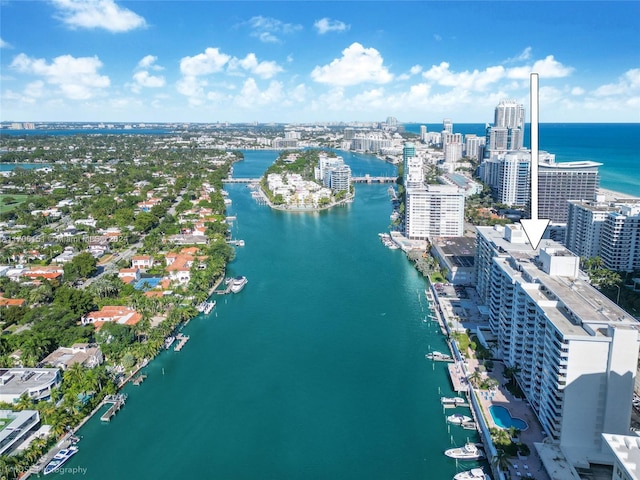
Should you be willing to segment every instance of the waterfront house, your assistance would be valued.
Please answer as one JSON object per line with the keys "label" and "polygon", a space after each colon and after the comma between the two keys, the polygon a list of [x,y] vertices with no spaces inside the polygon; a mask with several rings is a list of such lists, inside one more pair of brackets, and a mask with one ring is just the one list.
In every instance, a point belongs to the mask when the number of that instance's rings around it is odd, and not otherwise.
{"label": "waterfront house", "polygon": [[41,363],[44,365],[50,365],[54,367],[58,367],[65,370],[73,364],[78,363],[87,368],[93,368],[103,363],[104,359],[102,352],[97,344],[83,343],[77,343],[69,347],[60,347],[43,359]]}
{"label": "waterfront house", "polygon": [[81,319],[82,325],[93,324],[98,331],[105,322],[113,322],[125,325],[135,325],[142,319],[142,315],[133,309],[125,306],[103,306],[101,310],[90,312]]}
{"label": "waterfront house", "polygon": [[0,369],[0,402],[12,403],[17,402],[24,393],[35,401],[49,399],[52,389],[61,383],[61,377],[59,369],[55,368],[14,368],[4,369]]}

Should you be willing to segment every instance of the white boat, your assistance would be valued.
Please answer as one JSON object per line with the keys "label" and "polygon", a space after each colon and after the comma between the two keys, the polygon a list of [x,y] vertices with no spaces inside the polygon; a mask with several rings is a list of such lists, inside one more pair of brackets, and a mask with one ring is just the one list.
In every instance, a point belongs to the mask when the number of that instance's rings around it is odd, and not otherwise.
{"label": "white boat", "polygon": [[482,468],[474,468],[467,471],[460,472],[453,477],[453,480],[491,480],[491,477],[487,474],[485,474]]}
{"label": "white boat", "polygon": [[215,306],[216,305],[216,301],[215,300],[212,302],[206,302],[206,304],[202,313],[209,314]]}
{"label": "white boat", "polygon": [[43,473],[46,475],[56,471],[73,455],[78,452],[78,447],[70,446],[70,447],[60,450],[46,466]]}
{"label": "white boat", "polygon": [[446,420],[449,423],[454,424],[461,425],[464,423],[471,422],[472,418],[468,416],[460,414],[454,414],[449,416],[448,416]]}
{"label": "white boat", "polygon": [[233,278],[231,282],[231,292],[235,293],[239,293],[245,286],[248,281],[246,277],[242,276],[238,276],[238,277]]}
{"label": "white boat", "polygon": [[445,405],[450,405],[463,404],[465,403],[465,399],[461,397],[441,397],[441,403]]}
{"label": "white boat", "polygon": [[445,361],[452,360],[452,359],[451,355],[442,353],[443,352],[435,351],[425,355],[425,358],[435,360],[440,360]]}
{"label": "white boat", "polygon": [[173,336],[168,336],[170,337],[166,337],[164,343],[164,347],[165,349],[169,349],[174,342],[175,341],[175,337]]}
{"label": "white boat", "polygon": [[484,457],[484,452],[478,448],[475,444],[471,443],[467,443],[462,447],[449,449],[444,452],[446,456],[457,459],[462,460],[477,460]]}

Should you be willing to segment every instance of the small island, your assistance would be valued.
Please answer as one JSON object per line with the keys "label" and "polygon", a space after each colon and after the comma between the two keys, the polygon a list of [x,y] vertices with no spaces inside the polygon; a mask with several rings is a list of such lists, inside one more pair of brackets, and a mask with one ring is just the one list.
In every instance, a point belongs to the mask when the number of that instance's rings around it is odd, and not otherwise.
{"label": "small island", "polygon": [[269,205],[273,208],[282,210],[313,211],[324,209],[351,202],[355,194],[355,190],[351,181],[351,169],[341,158],[332,151],[312,150],[282,152],[276,161],[267,169],[260,182],[261,190]]}

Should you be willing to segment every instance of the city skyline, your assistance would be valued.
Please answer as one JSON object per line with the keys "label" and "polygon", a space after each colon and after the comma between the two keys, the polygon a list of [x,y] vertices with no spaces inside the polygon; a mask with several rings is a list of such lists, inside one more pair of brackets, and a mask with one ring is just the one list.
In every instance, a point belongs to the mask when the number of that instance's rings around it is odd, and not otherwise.
{"label": "city skyline", "polygon": [[495,106],[503,99],[512,99],[529,107],[529,74],[540,74],[540,122],[640,122],[640,39],[636,36],[640,2],[573,1],[569,2],[271,2],[157,1],[117,2],[110,0],[1,1],[0,121],[165,122],[327,122],[382,121],[391,115],[403,122],[437,123],[448,117],[456,123],[492,123]]}

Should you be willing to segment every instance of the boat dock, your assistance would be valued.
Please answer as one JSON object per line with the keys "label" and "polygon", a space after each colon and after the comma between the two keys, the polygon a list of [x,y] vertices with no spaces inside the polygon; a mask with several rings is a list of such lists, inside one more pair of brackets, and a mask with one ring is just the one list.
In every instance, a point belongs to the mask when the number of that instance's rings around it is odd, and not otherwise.
{"label": "boat dock", "polygon": [[126,394],[108,395],[103,402],[105,404],[111,404],[110,408],[100,417],[101,421],[110,421],[111,419],[119,410],[126,402]]}
{"label": "boat dock", "polygon": [[147,377],[147,375],[145,374],[140,374],[132,380],[133,385],[137,386],[141,384]]}
{"label": "boat dock", "polygon": [[469,388],[464,371],[463,371],[456,361],[456,363],[451,363],[447,365],[449,374],[454,391],[459,392],[468,392]]}
{"label": "boat dock", "polygon": [[174,351],[180,351],[184,346],[190,338],[189,336],[185,335],[184,335],[180,333],[175,337],[178,341],[178,343],[174,349]]}

